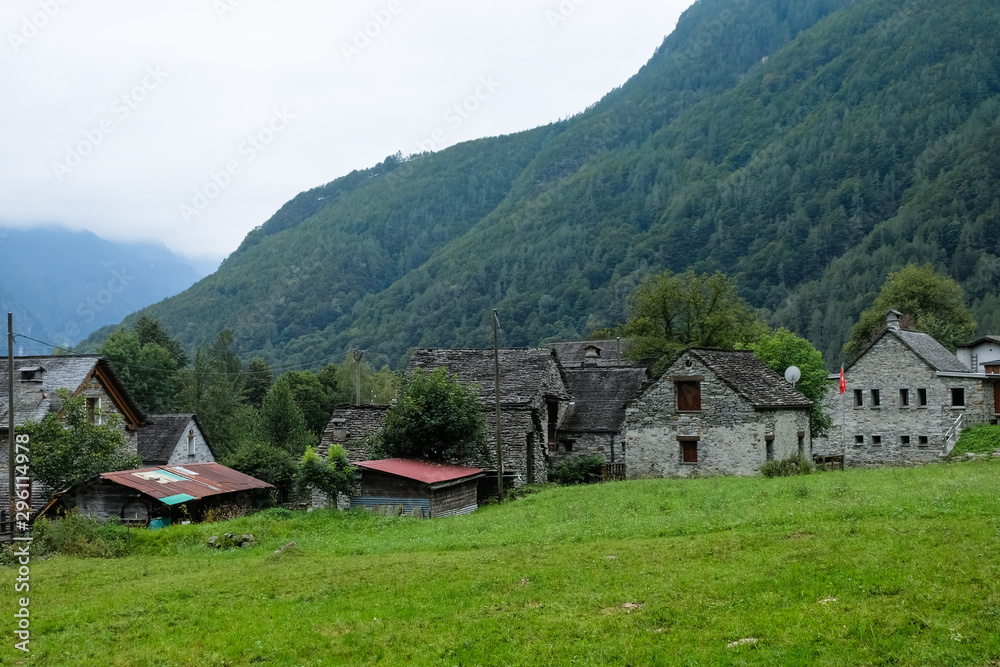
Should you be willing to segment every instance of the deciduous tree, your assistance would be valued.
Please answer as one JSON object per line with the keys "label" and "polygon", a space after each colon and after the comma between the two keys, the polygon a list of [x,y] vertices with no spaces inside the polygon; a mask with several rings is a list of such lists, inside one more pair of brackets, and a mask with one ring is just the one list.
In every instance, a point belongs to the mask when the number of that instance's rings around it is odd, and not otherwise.
{"label": "deciduous tree", "polygon": [[801,372],[801,377],[795,387],[813,403],[810,415],[811,434],[813,438],[825,435],[832,423],[831,418],[822,407],[822,400],[829,388],[828,371],[824,368],[822,354],[812,346],[810,342],[784,329],[761,336],[751,347],[758,358],[774,371],[782,375],[789,366],[797,366]]}

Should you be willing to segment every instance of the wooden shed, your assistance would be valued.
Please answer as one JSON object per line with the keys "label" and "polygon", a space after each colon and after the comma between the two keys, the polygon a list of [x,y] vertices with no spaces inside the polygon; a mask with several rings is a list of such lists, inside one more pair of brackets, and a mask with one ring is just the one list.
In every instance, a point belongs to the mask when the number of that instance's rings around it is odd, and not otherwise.
{"label": "wooden shed", "polygon": [[356,464],[361,473],[360,496],[351,498],[351,508],[364,507],[371,509],[378,506],[402,506],[404,513],[422,517],[437,518],[468,514],[476,510],[478,506],[477,495],[478,479],[484,475],[482,469],[405,459],[387,459],[376,461],[364,461]]}
{"label": "wooden shed", "polygon": [[245,505],[254,500],[264,500],[274,487],[270,484],[216,463],[193,463],[186,466],[159,466],[101,474],[58,494],[39,515],[56,516],[59,510],[75,509],[79,514],[103,521],[113,517],[135,525],[146,525],[154,516],[178,520],[187,516],[199,521],[207,509],[223,505]]}

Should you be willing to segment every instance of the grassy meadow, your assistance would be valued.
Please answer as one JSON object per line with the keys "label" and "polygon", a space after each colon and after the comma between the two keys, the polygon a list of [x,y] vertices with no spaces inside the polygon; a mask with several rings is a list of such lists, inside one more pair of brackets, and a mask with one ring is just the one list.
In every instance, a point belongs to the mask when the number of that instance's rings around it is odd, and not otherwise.
{"label": "grassy meadow", "polygon": [[[0,665],[126,666],[359,665],[1000,665],[1000,458],[906,469],[852,470],[788,478],[712,478],[689,480],[647,480],[551,489],[462,517],[430,521],[318,510],[284,519],[251,517],[220,524],[177,526],[159,532],[133,531],[133,555],[115,559],[56,557],[31,563],[31,654],[14,651],[12,634],[16,595],[11,584],[0,603],[7,627]],[[259,542],[248,550],[216,551],[203,546],[208,536],[225,532],[253,533]],[[274,550],[292,540],[297,544],[276,556]]]}

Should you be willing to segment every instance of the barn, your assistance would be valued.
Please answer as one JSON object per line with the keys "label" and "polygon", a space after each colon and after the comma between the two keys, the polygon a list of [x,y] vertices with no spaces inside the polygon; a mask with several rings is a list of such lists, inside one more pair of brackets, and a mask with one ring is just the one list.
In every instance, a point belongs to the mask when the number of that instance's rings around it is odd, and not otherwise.
{"label": "barn", "polygon": [[478,506],[477,495],[478,479],[483,476],[483,469],[397,458],[374,461],[364,461],[356,464],[360,471],[360,495],[351,499],[351,508],[360,507],[371,509],[380,506],[396,507],[401,506],[405,514],[419,517],[440,518],[468,514],[476,510]]}

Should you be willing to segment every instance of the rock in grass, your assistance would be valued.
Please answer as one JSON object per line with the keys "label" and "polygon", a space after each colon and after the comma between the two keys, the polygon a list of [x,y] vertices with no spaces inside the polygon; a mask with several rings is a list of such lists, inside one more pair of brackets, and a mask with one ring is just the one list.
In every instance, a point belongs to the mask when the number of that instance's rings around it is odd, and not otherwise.
{"label": "rock in grass", "polygon": [[292,541],[275,550],[272,555],[279,555],[288,549],[296,548],[296,542]]}

